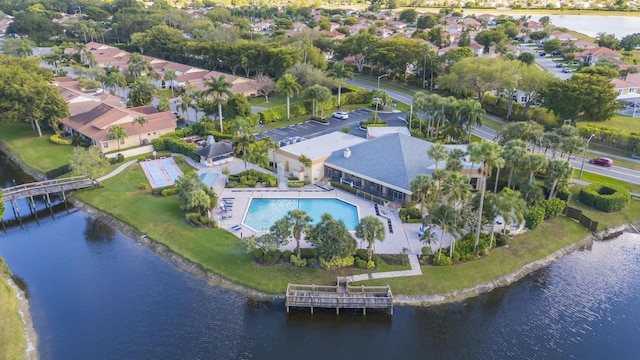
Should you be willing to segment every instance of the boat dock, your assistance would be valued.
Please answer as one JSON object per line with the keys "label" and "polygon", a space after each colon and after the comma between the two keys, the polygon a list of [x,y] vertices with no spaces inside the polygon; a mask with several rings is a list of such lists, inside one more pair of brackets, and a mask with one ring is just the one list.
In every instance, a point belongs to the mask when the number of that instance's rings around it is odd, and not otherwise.
{"label": "boat dock", "polygon": [[368,309],[389,309],[391,315],[393,315],[393,296],[389,286],[351,286],[347,283],[341,283],[339,280],[337,285],[333,286],[310,285],[288,284],[286,294],[286,300],[285,304],[288,313],[291,307],[304,308],[309,308],[312,314],[315,308],[335,308],[338,315],[341,309],[362,309],[364,315]]}

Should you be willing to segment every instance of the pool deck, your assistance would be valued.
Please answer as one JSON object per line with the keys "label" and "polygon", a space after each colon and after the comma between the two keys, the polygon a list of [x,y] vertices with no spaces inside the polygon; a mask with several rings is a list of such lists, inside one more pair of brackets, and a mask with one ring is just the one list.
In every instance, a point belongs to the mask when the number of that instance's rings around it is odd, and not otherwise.
{"label": "pool deck", "polygon": [[[233,189],[225,188],[227,178],[222,172],[225,167],[233,174],[238,173],[245,170],[245,164],[243,160],[235,159],[224,164],[208,168],[197,166],[199,173],[206,172],[213,172],[220,173],[213,186],[221,202],[223,198],[233,198],[233,208],[227,212],[231,217],[225,218],[221,209],[216,207],[212,215],[222,228],[239,237],[255,235],[261,236],[264,232],[250,228],[243,223],[252,198],[336,198],[357,206],[359,218],[371,215],[376,217],[374,203],[346,192],[338,190],[327,191],[313,185],[306,186],[299,189],[289,189],[284,186],[273,188]],[[380,215],[379,219],[386,224],[385,217],[389,218],[393,229],[393,233],[387,232],[385,242],[376,241],[374,248],[375,253],[392,254],[399,254],[405,252],[419,255],[424,244],[420,241],[418,233],[420,228],[420,224],[405,224],[401,222],[396,209],[379,206]],[[247,169],[251,168],[267,173],[274,173],[247,163]],[[281,249],[294,249],[296,245],[293,240]],[[444,247],[449,246],[451,236],[445,233]],[[357,240],[359,248],[366,248],[368,243]],[[439,237],[432,245],[433,250],[439,248]],[[304,240],[300,243],[302,247],[311,247],[310,243]],[[436,227],[437,234],[441,235]]]}

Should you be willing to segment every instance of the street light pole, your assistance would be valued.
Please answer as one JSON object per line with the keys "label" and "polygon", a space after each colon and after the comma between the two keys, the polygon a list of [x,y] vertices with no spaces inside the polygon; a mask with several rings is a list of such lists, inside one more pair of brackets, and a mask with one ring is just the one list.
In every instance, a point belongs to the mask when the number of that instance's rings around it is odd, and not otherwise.
{"label": "street light pole", "polygon": [[583,157],[579,174],[579,179],[582,179],[583,170],[585,161],[586,153],[590,142],[595,135],[596,134],[592,134],[587,140],[585,148],[583,152]]}
{"label": "street light pole", "polygon": [[388,76],[388,74],[384,74],[377,77],[377,88],[379,91],[380,87],[380,79],[384,77]]}

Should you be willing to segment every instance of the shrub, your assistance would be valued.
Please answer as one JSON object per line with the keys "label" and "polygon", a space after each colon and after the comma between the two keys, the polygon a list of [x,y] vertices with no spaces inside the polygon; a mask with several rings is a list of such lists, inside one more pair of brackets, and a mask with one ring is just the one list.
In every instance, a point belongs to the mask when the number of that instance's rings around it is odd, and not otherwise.
{"label": "shrub", "polygon": [[441,256],[435,255],[433,257],[433,262],[432,260],[433,265],[440,266],[447,266],[452,264],[452,262],[450,258],[444,255],[439,255]]}
{"label": "shrub", "polygon": [[147,157],[143,156],[139,157],[138,158],[138,162],[142,162],[146,161]]}
{"label": "shrub", "polygon": [[292,251],[290,250],[286,250],[282,252],[283,259],[289,260],[292,254]]}
{"label": "shrub", "polygon": [[71,145],[73,141],[71,140],[66,140],[62,139],[60,134],[56,133],[49,137],[50,142],[60,145]]}
{"label": "shrub", "polygon": [[566,206],[566,202],[558,198],[553,198],[548,200],[543,201],[541,205],[545,211],[545,219],[550,219],[555,217],[563,212]]}
{"label": "shrub", "polygon": [[138,189],[143,190],[149,189],[150,187],[150,185],[144,182],[141,182],[138,187]]}
{"label": "shrub", "polygon": [[317,259],[313,258],[311,258],[307,260],[309,267],[316,267],[317,265]]}
{"label": "shrub", "polygon": [[330,261],[328,261],[321,257],[320,260],[321,265],[327,269],[333,269],[345,267],[354,265],[355,259],[353,256],[348,256],[343,258],[336,256]]}
{"label": "shrub", "polygon": [[301,255],[299,256],[303,259],[312,259],[316,257],[316,250],[312,248],[304,248],[300,249],[300,251]]}
{"label": "shrub", "polygon": [[116,161],[117,163],[121,163],[124,162],[124,155],[122,153],[118,153],[116,157]]}
{"label": "shrub", "polygon": [[265,253],[264,254],[260,260],[261,264],[272,264],[278,260],[281,256],[281,251],[278,249],[272,249],[274,250],[270,250]]}
{"label": "shrub", "polygon": [[425,247],[422,247],[421,252],[422,256],[430,256],[432,254],[432,250],[431,247],[427,246],[423,246]]}
{"label": "shrub", "polygon": [[297,267],[305,267],[307,264],[307,260],[305,259],[299,259],[295,254],[291,254],[289,257],[289,261],[294,265]]}
{"label": "shrub", "polygon": [[494,233],[496,244],[496,246],[501,247],[509,244],[510,238],[508,235],[500,233],[496,233],[495,235]]}
{"label": "shrub", "polygon": [[360,258],[356,258],[355,261],[356,268],[357,267],[362,269],[366,269],[367,267],[367,260],[364,260]]}
{"label": "shrub", "polygon": [[169,187],[165,188],[161,191],[161,195],[164,197],[167,197],[177,195],[178,191],[178,188],[174,186]]}
{"label": "shrub", "polygon": [[305,183],[304,181],[296,180],[289,180],[288,183],[288,187],[293,188],[297,188],[302,187],[306,184]]}
{"label": "shrub", "polygon": [[367,269],[371,269],[375,268],[376,264],[373,260],[369,260],[368,262],[367,260]]}
{"label": "shrub", "polygon": [[208,216],[204,216],[198,213],[187,213],[186,216],[187,220],[194,225],[200,227],[215,227],[216,225],[215,221],[211,220]]}
{"label": "shrub", "polygon": [[357,249],[355,254],[355,258],[356,257],[363,260],[368,260],[368,258],[367,249]]}
{"label": "shrub", "polygon": [[613,185],[597,183],[593,183],[582,188],[579,194],[579,199],[583,204],[594,207],[605,212],[615,212],[624,209],[629,203],[631,199],[631,196],[629,191],[621,187]]}
{"label": "shrub", "polygon": [[422,214],[421,210],[415,207],[404,207],[399,210],[399,215],[402,221],[405,222],[410,222],[410,220],[422,220]]}
{"label": "shrub", "polygon": [[545,210],[541,205],[536,205],[528,209],[525,219],[525,224],[527,228],[532,230],[536,228],[544,221],[545,217]]}

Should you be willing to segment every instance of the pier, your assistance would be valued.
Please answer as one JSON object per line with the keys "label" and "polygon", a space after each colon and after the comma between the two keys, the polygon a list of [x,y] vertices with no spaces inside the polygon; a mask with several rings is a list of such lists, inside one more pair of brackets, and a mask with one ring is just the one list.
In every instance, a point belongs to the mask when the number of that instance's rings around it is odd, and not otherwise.
{"label": "pier", "polygon": [[391,315],[393,315],[393,296],[389,286],[351,286],[347,283],[341,283],[339,280],[337,285],[333,286],[287,284],[286,299],[285,305],[288,313],[291,307],[304,308],[309,308],[312,314],[315,308],[326,308],[335,309],[338,315],[341,309],[361,309],[364,315],[368,309],[389,309]]}

